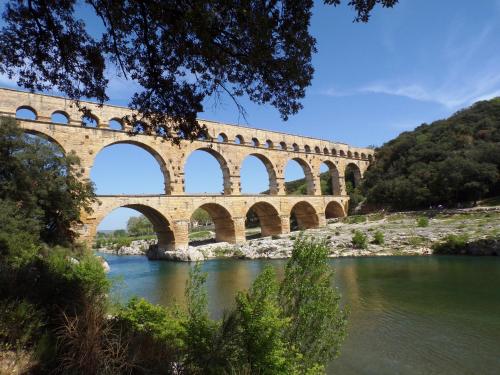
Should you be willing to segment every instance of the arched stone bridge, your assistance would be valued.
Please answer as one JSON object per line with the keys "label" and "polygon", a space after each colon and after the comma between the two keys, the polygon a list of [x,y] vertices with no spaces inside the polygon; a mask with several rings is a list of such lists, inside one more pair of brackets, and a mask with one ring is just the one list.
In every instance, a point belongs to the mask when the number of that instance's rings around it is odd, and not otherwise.
{"label": "arched stone bridge", "polygon": [[[81,173],[88,179],[96,156],[103,148],[116,144],[127,143],[140,147],[155,157],[159,164],[164,177],[165,195],[99,196],[92,214],[83,216],[83,225],[80,229],[81,239],[88,242],[93,241],[99,222],[113,210],[120,207],[132,208],[144,214],[152,223],[158,235],[160,246],[166,249],[185,248],[188,244],[188,224],[192,213],[200,206],[209,213],[215,224],[216,240],[237,243],[245,241],[245,218],[248,211],[252,208],[259,218],[263,236],[290,232],[290,215],[294,214],[301,229],[325,226],[325,218],[345,216],[349,202],[345,187],[345,171],[348,166],[354,167],[356,181],[360,180],[373,158],[373,150],[366,148],[357,148],[341,143],[265,130],[200,120],[208,129],[209,139],[182,142],[177,146],[159,137],[144,135],[130,136],[120,120],[131,112],[128,108],[109,105],[100,106],[90,102],[84,104],[95,116],[91,119],[82,119],[81,114],[70,100],[60,97],[29,93],[8,89],[0,89],[0,116],[15,116],[18,110],[29,110],[32,114],[32,120],[19,120],[19,124],[26,132],[42,136],[56,143],[66,152],[74,151],[81,161]],[[196,150],[206,151],[217,159],[222,170],[224,190],[223,195],[187,195],[184,191],[184,166],[189,155]],[[269,175],[269,195],[241,195],[240,168],[244,159],[251,154],[262,161]],[[286,195],[284,181],[285,166],[291,160],[297,161],[304,171],[307,183],[307,195]],[[327,165],[332,177],[333,195],[321,195],[320,182],[320,167],[323,162]]]}

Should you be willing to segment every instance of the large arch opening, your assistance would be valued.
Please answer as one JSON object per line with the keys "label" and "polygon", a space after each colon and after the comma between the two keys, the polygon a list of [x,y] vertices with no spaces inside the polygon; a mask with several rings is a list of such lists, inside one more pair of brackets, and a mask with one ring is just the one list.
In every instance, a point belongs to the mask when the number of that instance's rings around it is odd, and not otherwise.
{"label": "large arch opening", "polygon": [[139,250],[146,252],[151,244],[157,243],[159,248],[163,250],[171,250],[175,248],[175,235],[171,228],[169,220],[157,210],[146,205],[140,204],[131,204],[118,207],[108,213],[99,223],[97,229],[95,246],[97,249],[104,247],[110,248],[118,252],[121,247],[130,245],[134,240],[143,240],[142,246]]}
{"label": "large arch opening", "polygon": [[325,218],[328,219],[343,217],[345,216],[345,212],[344,209],[340,203],[335,201],[330,201],[327,205],[325,209]]}
{"label": "large arch opening", "polygon": [[346,167],[345,172],[346,187],[348,188],[351,187],[352,189],[359,188],[361,180],[361,173],[360,169],[357,165],[353,163],[349,163]]}
{"label": "large arch opening", "polygon": [[219,204],[213,203],[207,203],[198,207],[191,216],[190,235],[190,240],[198,242],[205,239],[192,235],[197,232],[192,224],[196,221],[201,222],[200,217],[205,216],[205,230],[209,230],[211,225],[215,233],[214,237],[205,238],[209,242],[223,242],[234,243],[236,242],[236,238],[234,222],[228,210]]}
{"label": "large arch opening", "polygon": [[44,142],[47,144],[51,144],[55,146],[56,147],[56,151],[61,153],[61,155],[66,153],[66,151],[59,142],[50,136],[42,132],[32,129],[22,129],[25,134],[29,139],[34,140],[38,140],[38,142]]}
{"label": "large arch opening", "polygon": [[348,163],[345,169],[345,183],[346,191],[350,198],[349,207],[349,214],[356,212],[364,198],[360,187],[361,179],[361,173],[360,169],[356,164],[352,163]]}
{"label": "large arch opening", "polygon": [[288,162],[285,168],[285,189],[287,195],[313,195],[313,177],[310,166],[302,159],[298,158],[294,158]]}
{"label": "large arch opening", "polygon": [[290,230],[292,231],[309,229],[313,228],[317,228],[319,225],[319,219],[315,209],[311,204],[305,201],[302,201],[295,204],[292,209],[290,215]]}
{"label": "large arch opening", "polygon": [[244,159],[240,169],[241,192],[245,194],[277,194],[277,182],[275,169],[270,160],[266,157],[257,153],[249,155]]}
{"label": "large arch opening", "polygon": [[282,226],[280,217],[278,211],[270,204],[266,202],[258,202],[251,206],[247,212],[245,222],[246,234],[246,238],[250,239],[275,235],[282,233]]}
{"label": "large arch opening", "polygon": [[332,161],[326,161],[321,164],[320,168],[320,172],[321,190],[322,195],[341,195],[340,183],[338,170],[336,166]]}
{"label": "large arch opening", "polygon": [[231,190],[230,185],[230,177],[229,168],[226,161],[220,153],[208,147],[194,150],[187,159],[184,166],[184,184],[186,193],[203,194],[230,194]]}
{"label": "large arch opening", "polygon": [[125,141],[123,142],[118,142],[105,146],[96,156],[90,174],[91,180],[95,183],[97,195],[122,195],[145,194],[170,194],[169,173],[164,160],[155,150],[148,146],[139,142],[131,141]]}

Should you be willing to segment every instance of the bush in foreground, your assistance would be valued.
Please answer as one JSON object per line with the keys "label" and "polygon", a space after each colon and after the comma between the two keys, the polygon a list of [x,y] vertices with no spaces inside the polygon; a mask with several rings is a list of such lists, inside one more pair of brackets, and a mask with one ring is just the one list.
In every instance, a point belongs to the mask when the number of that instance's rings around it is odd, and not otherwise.
{"label": "bush in foreground", "polygon": [[214,320],[209,317],[206,278],[198,265],[192,269],[186,291],[187,308],[157,306],[140,299],[131,299],[127,305],[118,307],[113,317],[109,317],[109,283],[98,260],[92,256],[83,254],[79,256],[61,248],[38,252],[22,265],[2,260],[0,338],[3,348],[21,346],[26,350],[34,352],[39,363],[36,373],[90,374],[217,374],[250,373],[285,374],[324,373],[326,363],[338,355],[345,333],[347,317],[346,311],[340,307],[340,295],[331,285],[333,273],[327,258],[329,250],[326,244],[300,236],[295,242],[292,256],[286,266],[284,279],[279,282],[272,267],[265,269],[256,279],[249,290],[238,293],[234,309],[228,310],[221,320]]}

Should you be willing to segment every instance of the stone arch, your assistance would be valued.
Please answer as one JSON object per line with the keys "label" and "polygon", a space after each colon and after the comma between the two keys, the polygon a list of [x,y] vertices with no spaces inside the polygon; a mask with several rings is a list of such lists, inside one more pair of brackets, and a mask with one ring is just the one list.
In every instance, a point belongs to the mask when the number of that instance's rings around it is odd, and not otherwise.
{"label": "stone arch", "polygon": [[113,211],[119,208],[130,208],[142,214],[150,221],[157,236],[159,249],[164,250],[171,250],[175,249],[176,241],[176,237],[171,225],[172,221],[165,215],[154,208],[145,204],[134,203],[132,204],[128,204],[118,205],[103,213],[96,222],[95,225],[91,232],[92,239],[95,238],[98,226],[103,219]]}
{"label": "stone arch", "polygon": [[259,219],[260,224],[261,228],[261,236],[263,237],[280,234],[282,233],[282,223],[279,214],[278,210],[271,204],[267,202],[262,201],[254,204],[247,210],[246,215],[252,210],[256,215]]}
{"label": "stone arch", "polygon": [[346,216],[345,211],[343,207],[339,202],[335,201],[331,201],[326,205],[325,210],[325,217],[326,219],[337,218]]}
{"label": "stone arch", "polygon": [[323,152],[325,155],[329,155],[329,151],[327,147],[326,146],[323,150]]}
{"label": "stone arch", "polygon": [[99,126],[99,120],[96,115],[91,114],[89,115],[85,115],[81,117],[81,126],[83,127],[94,128],[98,128]]}
{"label": "stone arch", "polygon": [[184,163],[183,172],[185,176],[185,171],[186,163],[192,153],[196,151],[202,151],[206,152],[215,158],[219,164],[222,172],[223,182],[223,191],[225,196],[231,194],[230,174],[230,170],[227,162],[221,154],[210,147],[201,147],[192,150],[189,155],[186,156]]}
{"label": "stone arch", "polygon": [[142,142],[136,140],[130,139],[116,141],[105,145],[95,154],[94,159],[103,149],[119,144],[127,144],[139,147],[140,148],[152,155],[159,165],[164,178],[164,190],[166,194],[171,194],[171,174],[163,157],[152,147]]}
{"label": "stone arch", "polygon": [[291,217],[295,217],[297,226],[299,230],[301,230],[319,227],[319,219],[318,215],[316,211],[312,205],[306,201],[300,201],[294,205],[290,211],[291,223],[292,227],[293,218]]}
{"label": "stone arch", "polygon": [[58,146],[64,154],[68,154],[66,153],[68,152],[58,140],[54,138],[50,135],[39,130],[22,128],[22,129],[24,133],[34,135],[42,138]]}
{"label": "stone arch", "polygon": [[295,143],[292,145],[293,151],[298,152],[300,151],[300,149],[298,145],[298,144]]}
{"label": "stone arch", "polygon": [[[38,114],[36,110],[32,107],[27,105],[22,105],[16,109],[16,117],[17,119],[26,120],[38,120]],[[29,118],[22,115],[21,114],[22,117],[17,113],[21,111],[27,111],[33,115],[33,118]]]}
{"label": "stone arch", "polygon": [[251,140],[252,146],[257,147],[261,146],[260,145],[260,143],[258,139],[254,137]]}
{"label": "stone arch", "polygon": [[340,156],[345,157],[345,152],[342,150],[340,150],[339,153]]}
{"label": "stone arch", "polygon": [[228,141],[228,136],[224,133],[222,132],[218,135],[217,140],[218,142],[223,143],[227,143]]}
{"label": "stone arch", "polygon": [[314,193],[314,177],[312,172],[312,168],[310,166],[304,159],[297,157],[296,157],[287,161],[285,165],[285,171],[287,166],[290,161],[291,160],[296,161],[301,167],[304,173],[305,178],[307,186],[307,195],[313,195]]}
{"label": "stone arch", "polygon": [[123,131],[125,128],[124,124],[122,120],[118,118],[111,118],[108,123],[108,128],[113,129],[111,130]]}
{"label": "stone arch", "polygon": [[352,173],[352,182],[354,186],[352,187],[358,187],[361,181],[362,175],[361,176],[361,171],[358,165],[354,163],[348,163],[345,168],[344,174],[347,182]]}
{"label": "stone arch", "polygon": [[365,153],[361,153],[361,159],[366,160],[366,158],[367,158]]}
{"label": "stone arch", "polygon": [[331,179],[332,191],[332,195],[341,195],[341,189],[339,173],[337,166],[332,161],[328,160],[322,162],[322,164],[324,164],[328,167],[329,176]]}
{"label": "stone arch", "polygon": [[351,151],[347,151],[347,156],[348,158],[352,158],[352,156],[353,156]]}
{"label": "stone arch", "polygon": [[234,143],[237,144],[241,144],[241,145],[245,144],[245,141],[243,136],[241,135],[236,135],[235,138]]}
{"label": "stone arch", "polygon": [[281,143],[280,141],[280,146],[282,150],[287,150],[287,146],[286,142],[282,141]]}
{"label": "stone arch", "polygon": [[[53,123],[62,124],[66,125],[70,123],[70,117],[68,113],[64,111],[60,110],[55,110],[51,115],[51,122]],[[60,116],[64,118],[65,120],[64,122],[60,121],[57,121],[57,116]]]}
{"label": "stone arch", "polygon": [[354,157],[357,159],[359,159],[359,153],[358,152],[354,152]]}
{"label": "stone arch", "polygon": [[215,227],[215,238],[216,242],[221,242],[236,243],[236,235],[234,222],[232,217],[229,211],[223,206],[219,204],[215,203],[205,203],[196,208],[197,209],[199,208],[205,210],[211,217]]}
{"label": "stone arch", "polygon": [[320,154],[321,152],[320,147],[319,146],[315,146],[315,153]]}
{"label": "stone arch", "polygon": [[309,145],[305,145],[304,147],[304,151],[307,153],[310,153],[311,151],[311,149]]}
{"label": "stone arch", "polygon": [[335,156],[337,155],[337,152],[335,148],[334,147],[331,151],[332,155]]}
{"label": "stone arch", "polygon": [[[248,154],[243,160],[242,163],[243,164],[244,160],[249,156],[253,156],[260,160],[264,165],[267,171],[269,180],[269,194],[274,195],[278,194],[278,188],[276,171],[275,167],[271,161],[267,157],[262,154],[257,152]],[[241,172],[242,166],[241,164],[240,170]]]}
{"label": "stone arch", "polygon": [[368,160],[371,162],[373,159],[373,157],[370,153],[368,156]]}
{"label": "stone arch", "polygon": [[269,149],[273,149],[274,147],[274,143],[270,140],[268,139],[265,144],[265,147]]}

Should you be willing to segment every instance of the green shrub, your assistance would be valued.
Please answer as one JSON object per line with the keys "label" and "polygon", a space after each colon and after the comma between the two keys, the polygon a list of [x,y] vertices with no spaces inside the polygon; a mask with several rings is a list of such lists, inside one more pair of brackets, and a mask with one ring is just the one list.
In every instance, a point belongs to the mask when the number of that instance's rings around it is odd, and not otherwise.
{"label": "green shrub", "polygon": [[367,217],[364,215],[350,215],[343,219],[343,222],[349,224],[356,224],[363,223],[367,221]]}
{"label": "green shrub", "polygon": [[152,304],[143,299],[132,298],[126,306],[120,309],[116,317],[116,324],[120,329],[126,335],[128,343],[128,357],[133,358],[134,366],[145,368],[151,373],[163,373],[164,369],[172,366],[181,361],[181,354],[185,349],[185,328],[186,316],[177,308],[166,308],[162,306]]}
{"label": "green shrub", "polygon": [[428,217],[424,216],[422,216],[417,219],[417,227],[428,227],[429,223],[429,221]]}
{"label": "green shrub", "polygon": [[43,312],[34,305],[23,300],[4,300],[0,302],[0,350],[6,349],[8,350],[13,349],[15,350],[24,349],[36,343],[42,332],[42,329],[45,323]]}
{"label": "green shrub", "polygon": [[374,213],[367,216],[369,222],[370,221],[376,221],[381,220],[385,218],[385,213],[383,212],[376,212],[378,213]]}
{"label": "green shrub", "polygon": [[414,246],[421,246],[426,240],[424,237],[420,236],[413,236],[408,238],[408,244]]}
{"label": "green shrub", "polygon": [[384,233],[380,231],[376,231],[374,234],[374,237],[372,243],[379,245],[380,245],[384,244],[385,240],[384,235]]}
{"label": "green shrub", "polygon": [[456,234],[451,234],[446,236],[442,242],[437,243],[432,246],[433,252],[435,254],[446,255],[459,254],[464,253],[469,239],[467,234],[455,235]]}
{"label": "green shrub", "polygon": [[333,279],[333,270],[328,261],[329,248],[326,243],[305,237],[301,237],[294,243],[291,258],[287,261],[285,269],[285,276],[280,285],[279,304],[283,310],[282,316],[289,320],[284,333],[287,340],[287,347],[289,351],[297,351],[296,355],[288,360],[296,360],[296,371],[287,373],[299,373],[303,374],[324,373],[325,365],[339,354],[340,347],[346,333],[347,311],[340,307],[340,295],[332,285]]}
{"label": "green shrub", "polygon": [[362,232],[358,230],[355,230],[352,239],[352,243],[354,247],[354,248],[361,249],[366,249],[368,245],[367,240],[367,236]]}

